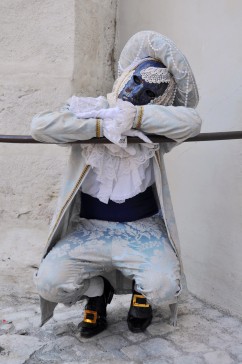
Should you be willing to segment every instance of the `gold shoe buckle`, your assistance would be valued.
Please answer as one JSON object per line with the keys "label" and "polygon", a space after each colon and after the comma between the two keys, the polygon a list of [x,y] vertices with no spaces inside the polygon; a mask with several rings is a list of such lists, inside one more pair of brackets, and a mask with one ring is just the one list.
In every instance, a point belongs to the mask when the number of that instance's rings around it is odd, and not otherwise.
{"label": "gold shoe buckle", "polygon": [[132,305],[136,307],[144,307],[146,308],[151,306],[147,303],[139,303],[138,304],[137,299],[142,299],[146,301],[146,298],[142,295],[134,294],[133,296]]}
{"label": "gold shoe buckle", "polygon": [[[89,310],[85,310],[84,313],[84,317],[83,321],[88,323],[95,324],[96,324],[97,318],[97,312],[95,311]],[[91,315],[92,317],[92,318],[90,317]]]}

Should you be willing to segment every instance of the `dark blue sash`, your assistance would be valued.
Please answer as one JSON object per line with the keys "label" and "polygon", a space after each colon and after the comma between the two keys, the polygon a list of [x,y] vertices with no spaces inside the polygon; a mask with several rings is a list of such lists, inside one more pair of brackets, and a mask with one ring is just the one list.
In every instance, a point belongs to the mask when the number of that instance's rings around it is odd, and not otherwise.
{"label": "dark blue sash", "polygon": [[143,192],[137,195],[132,198],[127,199],[124,203],[119,204],[109,200],[108,204],[102,203],[98,199],[91,196],[82,192],[81,193],[81,210],[80,217],[91,219],[95,219],[108,221],[123,222],[129,222],[152,216],[158,212],[158,207],[155,198],[152,186],[150,186]]}

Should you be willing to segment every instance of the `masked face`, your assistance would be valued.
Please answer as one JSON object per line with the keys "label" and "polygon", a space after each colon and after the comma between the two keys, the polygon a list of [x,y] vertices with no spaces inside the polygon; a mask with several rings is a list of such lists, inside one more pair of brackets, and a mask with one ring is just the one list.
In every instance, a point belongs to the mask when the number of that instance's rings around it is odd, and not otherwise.
{"label": "masked face", "polygon": [[124,101],[128,101],[135,105],[145,105],[150,103],[150,102],[164,93],[168,85],[168,82],[161,82],[158,76],[158,83],[154,82],[155,78],[154,71],[152,70],[159,68],[165,70],[164,65],[159,62],[151,60],[141,63],[135,70],[130,80],[126,84],[117,97]]}

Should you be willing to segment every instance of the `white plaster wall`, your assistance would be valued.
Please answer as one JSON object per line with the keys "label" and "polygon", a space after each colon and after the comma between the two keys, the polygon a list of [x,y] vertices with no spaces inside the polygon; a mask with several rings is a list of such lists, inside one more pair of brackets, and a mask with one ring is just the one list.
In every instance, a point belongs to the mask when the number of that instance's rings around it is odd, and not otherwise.
{"label": "white plaster wall", "polygon": [[[183,257],[190,290],[198,296],[242,316],[242,242],[242,141],[217,141],[215,142],[185,143],[167,156],[167,166],[173,200],[182,246]],[[151,29],[165,34],[176,42],[178,46],[186,55],[195,73],[201,98],[198,110],[203,120],[202,132],[241,130],[241,118],[242,110],[241,101],[242,91],[241,87],[242,35],[242,24],[241,19],[242,3],[238,0],[206,0],[202,1],[194,0],[143,0],[119,1],[117,30],[118,34],[118,54],[129,37],[137,31]]]}
{"label": "white plaster wall", "polygon": [[[116,0],[103,0],[101,4],[96,0],[1,0],[0,6],[0,134],[29,134],[29,126],[33,115],[38,112],[46,110],[53,110],[61,105],[73,94],[91,95],[96,96],[110,91],[113,81],[113,53],[115,33]],[[35,219],[47,221],[51,217],[60,185],[60,176],[64,168],[67,158],[68,150],[57,146],[0,144],[0,217],[9,221]]]}

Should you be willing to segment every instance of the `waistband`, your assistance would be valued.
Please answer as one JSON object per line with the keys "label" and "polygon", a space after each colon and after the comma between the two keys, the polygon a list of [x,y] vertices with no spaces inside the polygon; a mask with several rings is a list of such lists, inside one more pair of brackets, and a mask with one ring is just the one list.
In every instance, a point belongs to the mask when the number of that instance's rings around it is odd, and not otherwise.
{"label": "waistband", "polygon": [[80,217],[91,219],[95,219],[108,221],[121,222],[129,222],[152,216],[156,214],[159,210],[155,198],[152,186],[150,186],[143,192],[133,197],[126,200],[122,203],[116,203],[110,200],[109,199],[108,205],[91,196],[82,192],[81,193],[81,208]]}

